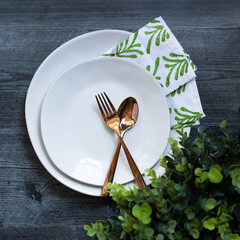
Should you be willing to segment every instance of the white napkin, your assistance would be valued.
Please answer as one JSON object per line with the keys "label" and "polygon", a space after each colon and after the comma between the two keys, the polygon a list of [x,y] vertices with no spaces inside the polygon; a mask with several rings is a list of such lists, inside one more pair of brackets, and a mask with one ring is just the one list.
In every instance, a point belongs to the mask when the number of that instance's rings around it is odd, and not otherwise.
{"label": "white napkin", "polygon": [[195,79],[195,72],[196,68],[189,56],[183,49],[182,47],[161,17],[158,17],[136,32],[102,56],[119,57],[124,58],[140,65],[148,71],[152,73],[161,86],[167,98],[170,112],[171,126],[173,128],[191,126],[195,124],[199,124],[199,119],[205,116],[202,107]]}

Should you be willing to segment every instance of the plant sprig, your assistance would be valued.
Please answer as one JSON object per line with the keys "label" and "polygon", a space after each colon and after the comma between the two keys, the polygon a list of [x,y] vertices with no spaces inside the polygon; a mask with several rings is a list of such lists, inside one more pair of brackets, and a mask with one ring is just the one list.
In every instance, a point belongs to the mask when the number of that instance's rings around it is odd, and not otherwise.
{"label": "plant sprig", "polygon": [[240,240],[240,139],[233,138],[231,132],[227,129],[225,120],[219,125],[223,135],[219,135],[210,129],[206,129],[202,126],[198,128],[200,136],[193,141],[192,137],[187,135],[182,129],[177,131],[181,137],[179,144],[176,140],[169,138],[172,152],[170,156],[162,156],[160,165],[165,168],[165,174],[162,176],[157,176],[154,170],[147,170],[146,173],[151,179],[151,185],[143,189],[132,188],[126,189],[121,185],[116,183],[108,185],[108,189],[117,205],[120,210],[120,216],[114,216],[105,221],[98,221],[90,226],[84,227],[88,234],[92,239],[109,240],[120,239],[120,234],[123,230],[126,233],[123,239],[128,240],[146,239],[151,240],[180,240],[199,239],[208,240],[212,239],[221,240]]}

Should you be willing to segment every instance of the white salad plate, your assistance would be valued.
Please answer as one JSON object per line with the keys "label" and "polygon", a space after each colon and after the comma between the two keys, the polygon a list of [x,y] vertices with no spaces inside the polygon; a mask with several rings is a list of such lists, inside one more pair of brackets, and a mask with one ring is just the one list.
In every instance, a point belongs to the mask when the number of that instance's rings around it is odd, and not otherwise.
{"label": "white salad plate", "polygon": [[[132,34],[129,32],[118,30],[101,30],[79,36],[65,43],[50,54],[43,62],[37,70],[32,80],[28,90],[25,105],[25,114],[27,127],[30,139],[34,149],[39,159],[45,168],[53,177],[66,186],[72,189],[85,194],[95,196],[101,196],[101,187],[84,183],[76,180],[70,177],[57,168],[50,158],[43,144],[40,127],[40,114],[44,97],[48,89],[54,80],[55,79],[68,68],[76,64],[99,56],[113,47]],[[159,176],[165,172],[163,168],[159,167],[159,163],[156,163],[153,168]],[[169,135],[175,139],[178,139],[178,135],[175,131],[171,130]],[[168,143],[164,153],[166,155],[170,153],[170,147]],[[123,186],[132,186],[136,183],[133,181]],[[145,183],[150,183],[147,177],[144,174]],[[126,137],[137,126],[137,124],[132,130],[127,133]],[[189,135],[190,128],[186,128]]]}
{"label": "white salad plate", "polygon": [[[123,100],[130,96],[134,97],[138,101],[139,109],[139,115],[138,120],[133,129],[126,134],[125,141],[142,175],[145,169],[150,169],[159,159],[166,147],[170,130],[170,123],[169,110],[166,98],[162,89],[153,76],[153,75],[139,65],[119,58],[107,57],[98,57],[98,58],[75,65],[56,78],[56,79],[49,89],[45,97],[42,108],[41,117],[41,129],[44,144],[49,155],[54,164],[63,172],[69,176],[82,182],[99,186],[103,185],[111,160],[113,156],[118,142],[118,138],[115,132],[108,128],[104,122],[99,111],[95,97],[96,94],[106,92],[117,109]],[[134,178],[128,163],[124,154],[120,154],[114,180],[118,183],[123,184],[132,181]]]}

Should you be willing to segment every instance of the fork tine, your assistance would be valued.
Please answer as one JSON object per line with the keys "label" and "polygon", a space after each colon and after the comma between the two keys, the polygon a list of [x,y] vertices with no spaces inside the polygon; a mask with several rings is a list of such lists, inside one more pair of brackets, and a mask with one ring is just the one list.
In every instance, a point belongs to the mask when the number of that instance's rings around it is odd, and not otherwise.
{"label": "fork tine", "polygon": [[104,93],[104,94],[106,97],[108,101],[108,102],[110,105],[112,109],[113,113],[116,113],[116,109],[114,107],[112,103],[105,92]]}
{"label": "fork tine", "polygon": [[105,120],[105,115],[100,103],[97,96],[95,95],[96,100],[98,104],[98,106],[100,110],[102,116]]}
{"label": "fork tine", "polygon": [[109,113],[110,114],[112,114],[112,111],[109,106],[103,94],[101,92],[101,95],[104,101],[106,106],[107,106]]}
{"label": "fork tine", "polygon": [[106,108],[105,104],[103,102],[100,94],[98,94],[98,98],[99,98],[102,105],[105,111],[106,115],[108,115],[109,114],[107,109]]}

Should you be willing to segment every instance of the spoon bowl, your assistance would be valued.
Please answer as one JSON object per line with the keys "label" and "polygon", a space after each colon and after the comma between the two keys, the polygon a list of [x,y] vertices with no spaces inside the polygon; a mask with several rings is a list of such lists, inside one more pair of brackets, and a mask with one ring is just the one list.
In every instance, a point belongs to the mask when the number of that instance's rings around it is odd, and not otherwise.
{"label": "spoon bowl", "polygon": [[119,107],[118,112],[120,120],[120,124],[119,128],[121,136],[123,137],[124,133],[128,130],[132,128],[135,124],[137,120],[139,112],[138,104],[135,98],[131,97],[128,97],[123,101]]}

